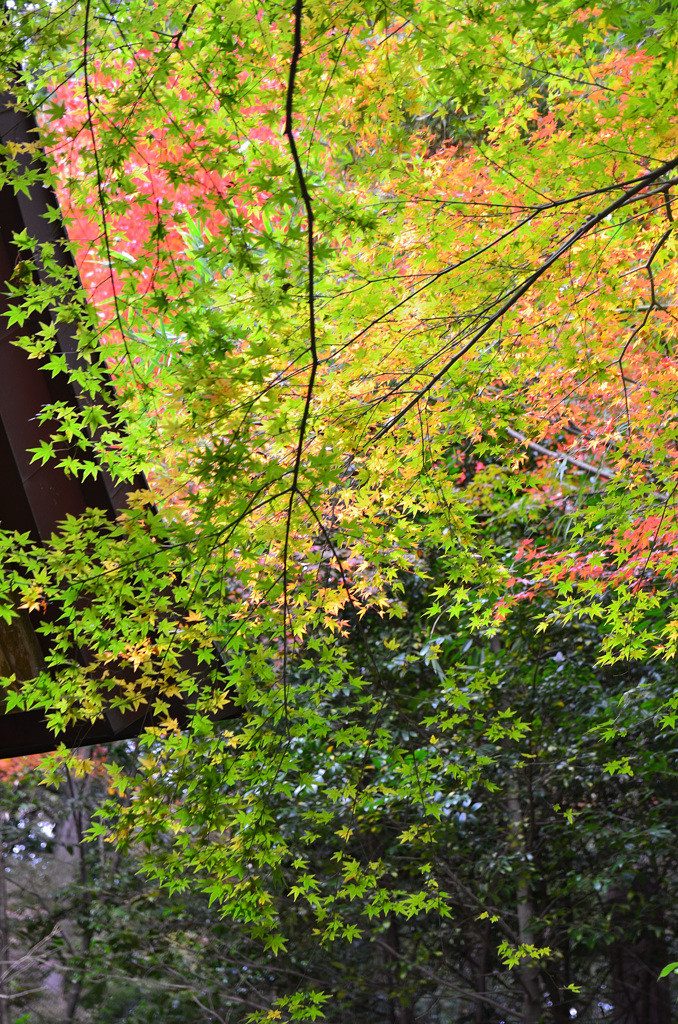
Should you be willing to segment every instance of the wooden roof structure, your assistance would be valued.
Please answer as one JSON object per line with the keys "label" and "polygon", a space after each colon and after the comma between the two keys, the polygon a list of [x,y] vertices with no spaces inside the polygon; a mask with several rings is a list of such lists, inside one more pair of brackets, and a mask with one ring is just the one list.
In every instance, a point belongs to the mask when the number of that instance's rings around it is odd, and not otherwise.
{"label": "wooden roof structure", "polygon": [[[38,542],[47,540],[67,515],[77,516],[93,506],[103,510],[112,521],[125,506],[126,491],[103,472],[98,478],[81,481],[48,462],[43,465],[33,461],[30,451],[49,439],[49,425],[39,423],[38,414],[46,404],[59,401],[79,406],[83,400],[64,373],[55,377],[41,369],[41,360],[31,358],[12,341],[41,324],[41,319],[7,327],[7,285],[17,264],[18,250],[12,236],[23,231],[40,243],[61,243],[67,238],[61,218],[44,216],[59,207],[54,192],[41,183],[30,187],[28,195],[6,187],[0,191],[0,528],[28,533]],[[0,758],[52,750],[61,741],[72,747],[105,743],[134,736],[153,722],[149,706],[127,712],[111,708],[100,720],[69,725],[56,739],[41,711],[0,713]],[[46,651],[26,612],[9,625],[0,620],[0,676],[15,673],[18,680],[33,678],[40,669]],[[0,145],[34,143],[36,124],[30,115],[14,109],[12,95],[0,92]],[[70,368],[77,366],[78,354],[74,330],[66,323],[56,323],[57,348]],[[180,722],[186,719],[186,706],[174,697],[172,713]],[[63,246],[57,246],[65,265],[73,266],[71,258]],[[236,712],[231,704],[218,717],[230,717]],[[197,662],[181,666],[197,671]],[[135,489],[145,485],[143,480],[134,483]],[[29,162],[34,158],[27,155],[18,158]]]}

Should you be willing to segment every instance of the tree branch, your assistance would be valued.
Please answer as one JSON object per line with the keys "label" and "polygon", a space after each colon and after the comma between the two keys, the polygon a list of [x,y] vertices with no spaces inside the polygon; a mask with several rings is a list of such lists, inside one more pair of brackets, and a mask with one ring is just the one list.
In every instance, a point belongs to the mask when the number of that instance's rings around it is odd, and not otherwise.
{"label": "tree branch", "polygon": [[523,443],[530,449],[540,454],[559,460],[563,460],[572,465],[587,472],[593,473],[606,479],[612,479],[615,475],[613,471],[605,467],[597,467],[592,464],[585,461],[556,450],[548,448],[538,443],[529,441],[524,434],[510,428],[506,428],[506,433],[513,438]]}

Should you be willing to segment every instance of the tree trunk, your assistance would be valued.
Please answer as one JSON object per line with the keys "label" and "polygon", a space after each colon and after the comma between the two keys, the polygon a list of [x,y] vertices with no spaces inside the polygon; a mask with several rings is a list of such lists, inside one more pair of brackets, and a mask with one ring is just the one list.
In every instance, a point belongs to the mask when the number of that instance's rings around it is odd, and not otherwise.
{"label": "tree trunk", "polygon": [[613,945],[610,954],[613,1012],[611,1019],[616,1024],[672,1024],[673,1019],[668,978],[658,981],[659,974],[670,958],[666,945],[660,891],[655,877],[649,868],[638,872],[627,889],[616,888],[608,893],[608,899],[615,904],[611,917],[614,930],[619,937]]}
{"label": "tree trunk", "polygon": [[6,865],[4,827],[7,820],[7,814],[3,813],[1,817],[0,830],[0,1024],[10,1024],[9,979],[10,957],[10,941],[7,902]]}
{"label": "tree trunk", "polygon": [[[72,918],[63,920],[61,926],[74,962],[66,967],[63,987],[64,1019],[70,1023],[76,1019],[83,988],[83,981],[93,936],[88,922],[91,897],[88,890],[89,878],[84,838],[89,822],[86,806],[88,793],[92,780],[90,775],[80,782],[67,770],[66,785],[60,790],[68,812],[58,824],[55,833],[54,865],[55,873],[61,885],[66,887],[79,885],[80,891],[74,891],[78,907]],[[88,755],[89,749],[83,751],[84,758]],[[76,924],[77,917],[81,921],[80,925]]]}
{"label": "tree trunk", "polygon": [[392,914],[389,927],[384,936],[384,945],[392,952],[387,961],[387,967],[391,990],[388,995],[389,1017],[389,1024],[414,1024],[414,1010],[410,1000],[405,1000],[399,995],[394,995],[393,990],[398,988],[398,969],[400,948],[398,924],[396,917]]}
{"label": "tree trunk", "polygon": [[[520,870],[517,887],[517,912],[519,939],[521,944],[534,944],[533,926],[534,912],[526,855],[528,851],[525,847],[524,821],[517,787],[515,783],[510,790],[507,803],[514,843],[520,850],[526,866]],[[539,980],[540,969],[527,957],[519,966],[519,975],[524,994],[522,1020],[522,1024],[539,1024],[542,1012],[542,1001]]]}
{"label": "tree trunk", "polygon": [[[486,986],[486,979],[488,958],[490,946],[490,921],[486,920],[484,926],[482,943],[476,975],[476,992],[481,996],[485,994]],[[486,1020],[486,1004],[479,998],[476,1003],[474,1024],[483,1024]]]}
{"label": "tree trunk", "polygon": [[614,1013],[611,1019],[616,1024],[672,1024],[672,1012],[668,979],[657,980],[660,971],[667,961],[667,955],[658,953],[659,944],[654,936],[648,934],[635,943],[619,944],[612,956],[612,976]]}

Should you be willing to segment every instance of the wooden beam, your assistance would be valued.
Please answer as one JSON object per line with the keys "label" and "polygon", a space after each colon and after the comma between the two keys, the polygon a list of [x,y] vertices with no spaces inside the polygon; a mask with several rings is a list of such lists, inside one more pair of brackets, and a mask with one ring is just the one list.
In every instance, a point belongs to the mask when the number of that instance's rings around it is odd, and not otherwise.
{"label": "wooden beam", "polygon": [[[117,484],[104,472],[95,480],[81,481],[49,462],[41,465],[33,461],[29,450],[50,439],[50,423],[40,424],[38,416],[44,406],[57,400],[81,409],[90,399],[77,390],[68,374],[53,376],[43,369],[44,361],[32,359],[14,343],[17,338],[41,327],[45,317],[7,327],[4,315],[9,307],[7,288],[20,256],[13,235],[25,231],[40,244],[51,244],[65,269],[74,270],[62,218],[53,216],[59,205],[53,190],[38,182],[24,194],[6,186],[0,193],[0,528],[30,533],[37,543],[47,541],[67,515],[79,516],[89,508],[100,508],[112,521],[126,506],[127,487]],[[105,743],[137,735],[154,720],[149,704],[131,712],[110,708],[98,721],[73,724],[55,738],[42,711],[0,713],[0,758],[47,751],[64,741],[70,747]],[[20,682],[34,677],[42,669],[47,651],[44,638],[34,631],[30,616],[23,613],[9,626],[0,623],[0,675],[15,675]],[[0,144],[19,146],[17,159],[27,170],[40,161],[20,148],[37,140],[35,120],[29,115],[14,108],[12,95],[0,92]],[[54,320],[57,352],[64,355],[68,369],[75,370],[80,363],[74,326]],[[170,713],[182,726],[188,723],[190,710],[184,702],[174,697],[170,702]],[[198,677],[202,674],[195,657],[185,655],[180,666]],[[240,713],[231,702],[215,717],[220,720]],[[38,259],[37,274],[45,284],[50,282]],[[134,491],[147,486],[141,476],[130,485]],[[111,385],[111,402],[116,401]]]}

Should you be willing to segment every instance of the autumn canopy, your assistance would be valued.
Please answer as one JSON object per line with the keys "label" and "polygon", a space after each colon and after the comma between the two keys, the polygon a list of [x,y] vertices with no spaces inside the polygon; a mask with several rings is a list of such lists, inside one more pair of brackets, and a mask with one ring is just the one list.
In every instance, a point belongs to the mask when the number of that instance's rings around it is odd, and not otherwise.
{"label": "autumn canopy", "polygon": [[[153,717],[133,773],[110,767],[110,804],[95,829],[123,845],[147,842],[146,872],[171,887],[196,887],[273,953],[288,954],[284,905],[302,906],[319,947],[383,940],[389,922],[467,922],[469,943],[480,942],[494,968],[460,967],[458,1005],[475,1016],[421,1017],[430,1021],[563,1020],[601,1005],[597,981],[569,966],[572,920],[540,897],[534,858],[567,846],[566,832],[596,821],[596,790],[647,782],[634,798],[647,806],[658,761],[675,740],[678,552],[677,338],[678,8],[674,0],[441,2],[151,3],[133,0],[30,4],[15,0],[2,15],[3,88],[37,118],[36,142],[1,150],[1,187],[26,195],[45,179],[57,193],[80,278],[53,244],[17,233],[4,331],[55,380],[67,374],[83,402],[50,401],[39,415],[50,431],[31,456],[80,481],[107,476],[129,496],[115,521],[96,507],[69,517],[43,542],[9,529],[0,534],[2,617],[29,614],[48,654],[37,677],[4,677],[7,710],[41,708],[56,734],[71,724],[150,707]],[[501,883],[462,882],[448,861],[471,802],[494,808],[496,834],[478,848],[507,843]],[[292,1020],[335,1018],[323,986],[310,983],[271,997],[271,1013]],[[77,330],[79,361],[70,364],[56,344],[60,323]],[[232,700],[241,712],[226,728],[216,720]],[[663,946],[650,965],[653,984],[669,957]],[[54,778],[70,754],[62,748],[46,768]],[[173,713],[178,697],[190,708],[190,729]],[[406,985],[395,1003],[423,1011]],[[647,864],[640,842],[623,870]],[[579,790],[561,788],[574,770]]]}

